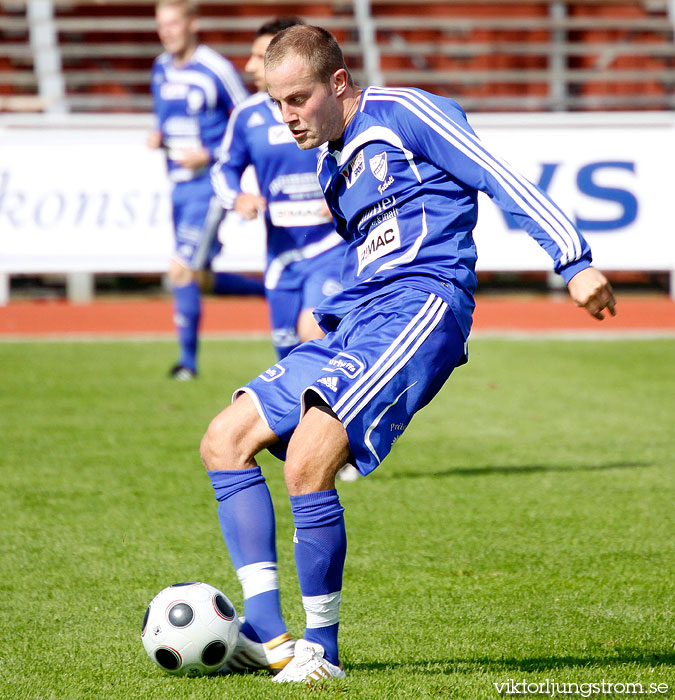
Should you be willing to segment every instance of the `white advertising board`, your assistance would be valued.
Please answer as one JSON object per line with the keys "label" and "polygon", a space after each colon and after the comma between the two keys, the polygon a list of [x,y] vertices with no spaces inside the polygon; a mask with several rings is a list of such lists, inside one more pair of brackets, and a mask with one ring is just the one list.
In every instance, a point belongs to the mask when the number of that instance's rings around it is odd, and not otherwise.
{"label": "white advertising board", "polygon": [[[167,270],[173,244],[169,186],[162,152],[149,150],[145,145],[148,128],[119,126],[108,118],[109,125],[98,126],[90,118],[85,122],[65,120],[59,127],[23,126],[0,127],[0,272],[10,273],[105,272],[162,272]],[[220,234],[226,246],[216,265],[219,269],[242,270],[261,270],[264,263],[264,232],[261,222],[245,223],[234,215],[223,224]]]}
{"label": "white advertising board", "polygon": [[[616,115],[479,115],[470,121],[485,144],[530,180],[542,187],[576,224],[592,248],[595,263],[599,268],[609,270],[675,270],[675,244],[671,208],[674,195],[670,170],[675,150],[675,119],[666,114]],[[551,265],[550,259],[524,231],[509,227],[506,217],[486,196],[481,195],[479,221],[475,234],[479,257],[478,270],[549,270]]]}
{"label": "white advertising board", "polygon": [[[142,118],[88,117],[65,117],[57,124],[14,116],[11,121],[0,119],[0,273],[73,272],[157,272],[166,270],[172,247],[169,191],[162,154],[146,149],[145,138],[150,122]],[[674,199],[671,169],[675,153],[675,119],[667,113],[620,114],[474,115],[470,121],[486,145],[550,194],[580,228],[592,247],[596,266],[608,270],[675,270],[675,245],[672,206]],[[478,269],[487,271],[550,270],[552,261],[526,233],[512,227],[498,207],[481,194],[480,216],[475,235],[479,254]],[[246,223],[231,215],[220,232],[226,248],[215,264],[217,269],[261,271],[264,259],[264,233],[260,222]]]}

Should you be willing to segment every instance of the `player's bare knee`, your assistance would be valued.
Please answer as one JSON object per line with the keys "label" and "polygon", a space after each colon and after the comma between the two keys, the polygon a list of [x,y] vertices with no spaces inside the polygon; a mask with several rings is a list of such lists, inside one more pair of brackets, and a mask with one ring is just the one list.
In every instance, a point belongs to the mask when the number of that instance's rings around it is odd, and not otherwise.
{"label": "player's bare knee", "polygon": [[287,459],[284,465],[284,476],[287,487],[288,493],[292,496],[303,494],[314,490],[312,482],[311,466],[308,462],[291,458]]}
{"label": "player's bare knee", "polygon": [[168,272],[168,276],[171,286],[176,287],[185,286],[191,283],[195,278],[195,272],[181,264],[176,260],[172,260]]}
{"label": "player's bare knee", "polygon": [[202,460],[207,470],[222,469],[245,469],[255,466],[255,455],[277,439],[260,418],[249,396],[242,395],[230,406],[217,415],[211,422],[201,442],[200,451]]}
{"label": "player's bare knee", "polygon": [[335,475],[348,459],[350,452],[346,431],[331,409],[326,405],[311,406],[298,426],[290,441],[284,470],[284,474],[288,492],[292,496],[335,488]]}
{"label": "player's bare knee", "polygon": [[238,469],[247,468],[254,464],[254,458],[257,451],[255,442],[249,439],[246,425],[237,420],[236,412],[230,411],[231,406],[213,418],[201,442],[201,457],[206,469]]}

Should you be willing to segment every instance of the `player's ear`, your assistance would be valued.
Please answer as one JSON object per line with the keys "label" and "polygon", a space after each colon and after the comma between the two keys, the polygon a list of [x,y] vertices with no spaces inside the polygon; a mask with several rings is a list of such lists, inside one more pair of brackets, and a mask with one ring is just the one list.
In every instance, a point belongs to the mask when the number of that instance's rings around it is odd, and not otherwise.
{"label": "player's ear", "polygon": [[332,79],[333,86],[338,97],[342,95],[346,89],[348,85],[348,78],[346,70],[342,68],[340,68],[333,74]]}

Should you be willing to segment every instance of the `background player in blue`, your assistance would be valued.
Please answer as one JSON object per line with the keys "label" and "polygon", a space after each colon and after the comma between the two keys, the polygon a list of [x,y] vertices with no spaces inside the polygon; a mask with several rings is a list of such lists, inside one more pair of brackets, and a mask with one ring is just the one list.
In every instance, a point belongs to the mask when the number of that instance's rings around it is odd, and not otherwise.
{"label": "background player in blue", "polygon": [[231,63],[209,48],[198,43],[197,34],[198,27],[195,6],[188,0],[160,0],[156,6],[156,20],[159,38],[165,50],[155,61],[152,68],[151,87],[158,128],[147,137],[149,147],[166,149],[169,180],[173,183],[172,204],[175,235],[175,251],[168,272],[174,299],[174,317],[180,348],[180,356],[169,374],[177,380],[192,379],[197,373],[198,332],[201,313],[201,288],[209,286],[214,293],[263,293],[258,282],[223,273],[211,276],[204,273],[221,248],[217,233],[224,213],[213,193],[208,170],[215,161],[229,115],[236,104],[246,98],[247,91]]}
{"label": "background player in blue", "polygon": [[[337,233],[316,176],[318,152],[299,149],[266,90],[263,59],[265,50],[275,34],[291,26],[304,23],[297,17],[284,17],[265,23],[256,33],[246,71],[251,74],[259,92],[235,107],[227,127],[219,160],[211,172],[214,189],[226,209],[232,209],[248,220],[264,213],[267,236],[267,258],[265,278],[265,290],[269,308],[273,344],[280,359],[302,342],[324,336],[311,312],[323,299],[341,289],[339,278],[346,245]],[[243,172],[251,163],[255,169],[261,194],[243,192],[240,183]]]}
{"label": "background player in blue", "polygon": [[[411,88],[356,88],[334,37],[321,28],[293,27],[275,36],[265,55],[267,86],[300,148],[309,149],[325,144],[319,164],[319,178],[340,233],[349,243],[343,270],[344,291],[327,299],[317,310],[326,338],[306,343],[236,392],[233,403],[213,419],[202,441],[201,454],[218,501],[218,514],[232,560],[247,571],[268,571],[276,567],[275,553],[266,545],[275,526],[268,491],[254,456],[265,447],[285,461],[284,471],[295,527],[295,560],[306,617],[305,637],[296,642],[294,657],[273,680],[298,682],[345,675],[339,660],[337,637],[346,541],[343,512],[335,486],[335,474],[349,458],[365,476],[381,463],[414,415],[433,398],[456,366],[466,361],[466,344],[474,302],[476,250],[471,236],[477,217],[477,192],[484,191],[514,216],[551,256],[574,301],[597,318],[616,313],[613,292],[604,275],[591,266],[591,251],[577,230],[547,196],[484,148],[455,101]],[[270,633],[252,621],[253,631],[263,639]],[[284,622],[269,610],[265,621]],[[461,405],[449,420],[461,420]]]}

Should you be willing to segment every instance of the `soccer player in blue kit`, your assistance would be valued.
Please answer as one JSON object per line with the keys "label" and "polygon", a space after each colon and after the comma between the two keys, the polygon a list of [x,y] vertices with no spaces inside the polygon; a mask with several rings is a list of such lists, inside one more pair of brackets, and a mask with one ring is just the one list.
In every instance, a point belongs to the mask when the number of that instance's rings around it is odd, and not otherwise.
{"label": "soccer player in blue kit", "polygon": [[172,210],[175,235],[175,249],[168,273],[174,301],[174,317],[181,354],[169,375],[178,380],[189,380],[196,376],[199,326],[201,315],[201,292],[204,287],[217,294],[236,293],[263,294],[262,285],[257,281],[225,273],[207,274],[211,263],[221,249],[217,232],[225,214],[212,190],[209,168],[216,160],[229,115],[236,105],[247,97],[247,90],[232,64],[207,46],[197,43],[198,20],[194,4],[189,0],[160,0],[156,6],[156,21],[159,38],[165,50],[154,62],[151,75],[151,87],[158,126],[148,137],[148,147],[165,149],[169,179],[172,183]]}
{"label": "soccer player in blue kit", "polygon": [[[288,27],[304,23],[297,17],[282,17],[262,25],[256,33],[246,67],[259,91],[237,106],[230,117],[223,141],[220,158],[212,170],[213,187],[225,208],[236,211],[245,219],[254,219],[263,211],[267,236],[265,292],[269,308],[273,344],[280,359],[302,342],[324,336],[311,312],[326,297],[342,289],[339,278],[346,245],[335,228],[316,175],[318,151],[300,150],[266,90],[263,59],[266,48],[275,35]],[[250,164],[255,168],[260,194],[241,191],[241,176]]]}
{"label": "soccer player in blue kit", "polygon": [[[328,298],[315,311],[326,338],[307,342],[236,392],[232,404],[213,419],[202,441],[201,454],[218,501],[218,516],[229,553],[243,586],[245,621],[237,648],[260,666],[283,669],[273,678],[277,682],[303,682],[344,675],[337,642],[346,539],[342,507],[335,486],[335,474],[348,459],[365,475],[379,466],[414,415],[434,397],[456,367],[467,360],[466,346],[474,305],[476,249],[471,235],[477,219],[477,193],[481,190],[512,215],[551,256],[575,303],[599,319],[616,312],[613,292],[605,276],[592,266],[589,246],[565,215],[547,196],[484,147],[455,101],[412,88],[358,88],[353,82],[334,36],[319,27],[297,26],[279,33],[269,45],[264,59],[267,88],[301,149],[322,147],[318,175],[329,206],[348,247],[342,272],[343,292]],[[269,492],[254,456],[265,448],[285,461],[284,471],[295,527],[295,560],[306,617],[305,635],[295,643],[293,659],[286,658],[292,644],[280,613],[274,540],[274,514]]]}

